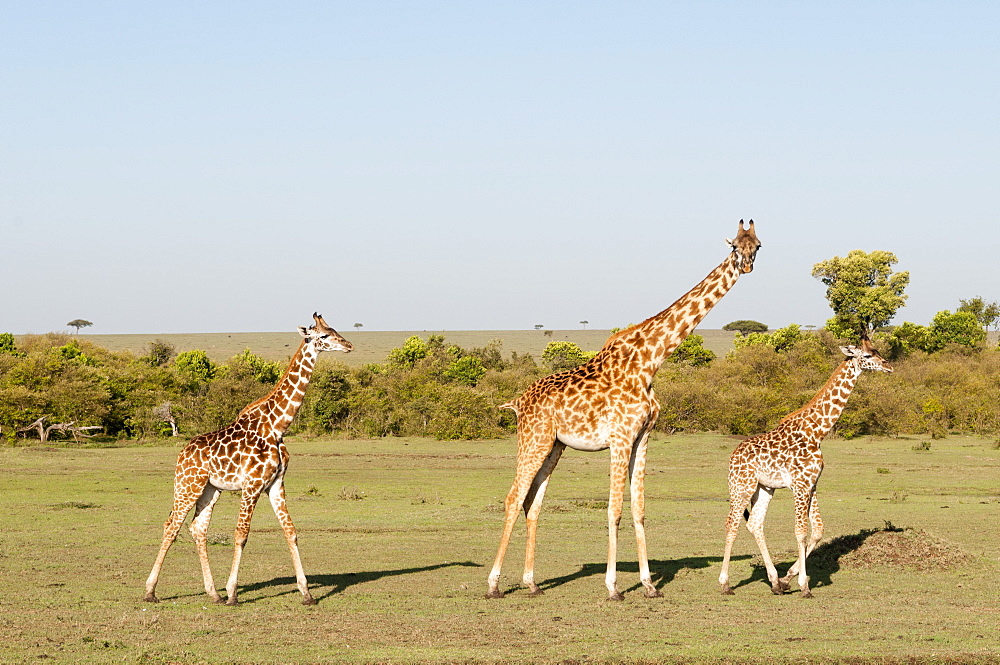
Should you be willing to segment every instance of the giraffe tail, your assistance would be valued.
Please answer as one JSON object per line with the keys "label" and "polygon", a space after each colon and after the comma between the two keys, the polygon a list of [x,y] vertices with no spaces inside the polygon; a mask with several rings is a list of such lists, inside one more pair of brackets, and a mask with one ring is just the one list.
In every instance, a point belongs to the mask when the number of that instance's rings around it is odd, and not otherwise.
{"label": "giraffe tail", "polygon": [[496,408],[503,409],[508,409],[514,411],[517,415],[518,411],[517,399],[503,403]]}

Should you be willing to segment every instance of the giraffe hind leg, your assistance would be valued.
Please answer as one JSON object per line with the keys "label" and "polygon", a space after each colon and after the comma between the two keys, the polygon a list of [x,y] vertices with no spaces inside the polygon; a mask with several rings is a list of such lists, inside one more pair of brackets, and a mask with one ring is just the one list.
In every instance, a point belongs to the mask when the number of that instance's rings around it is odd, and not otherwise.
{"label": "giraffe hind leg", "polygon": [[146,581],[144,601],[149,602],[160,602],[155,594],[155,590],[165,557],[176,538],[188,513],[197,502],[203,487],[188,488],[176,488],[172,510],[164,525],[163,536],[160,549],[150,574]]}
{"label": "giraffe hind leg", "polygon": [[516,463],[515,478],[505,500],[504,525],[496,557],[488,579],[488,590],[485,597],[490,599],[503,598],[504,594],[499,588],[499,581],[507,547],[519,512],[523,507],[532,484],[555,443],[555,433],[553,428],[542,423],[532,430],[526,419],[518,424],[519,450]]}
{"label": "giraffe hind leg", "polygon": [[526,520],[526,544],[524,565],[523,584],[528,587],[530,595],[542,595],[543,592],[534,581],[534,563],[537,527],[539,517],[546,488],[551,474],[565,448],[564,444],[556,442],[551,451],[536,474],[523,504]]}
{"label": "giraffe hind leg", "polygon": [[749,515],[746,507],[750,501],[754,490],[738,486],[736,482],[731,482],[730,499],[730,510],[727,517],[725,529],[726,535],[722,567],[719,578],[720,590],[723,595],[735,595],[729,584],[729,570],[732,548],[737,537],[740,525],[740,515],[741,511],[748,519]]}
{"label": "giraffe hind leg", "polygon": [[190,531],[196,546],[202,571],[204,587],[207,594],[215,603],[222,603],[223,600],[216,589],[210,568],[207,547],[207,534],[213,508],[221,494],[221,490],[215,487],[209,481],[198,499],[195,508],[195,512],[190,527]]}
{"label": "giraffe hind leg", "polygon": [[780,580],[766,544],[763,527],[769,503],[773,496],[774,490],[759,485],[752,500],[753,506],[750,512],[750,518],[747,522],[747,528],[753,535],[760,551],[771,587],[772,593],[779,596],[788,589],[782,588]]}
{"label": "giraffe hind leg", "polygon": [[263,489],[263,483],[252,485],[245,485],[242,490],[239,515],[234,533],[234,549],[232,565],[226,587],[227,593],[226,605],[233,606],[238,605],[237,592],[237,579],[243,550],[248,539],[251,521],[255,506]]}

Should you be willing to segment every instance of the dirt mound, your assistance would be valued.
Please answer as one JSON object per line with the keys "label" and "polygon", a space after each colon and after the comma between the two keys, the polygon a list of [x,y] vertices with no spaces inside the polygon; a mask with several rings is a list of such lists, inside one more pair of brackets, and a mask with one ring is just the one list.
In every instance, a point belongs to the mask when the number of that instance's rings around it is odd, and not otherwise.
{"label": "dirt mound", "polygon": [[906,568],[921,571],[934,571],[958,567],[971,561],[972,557],[966,552],[956,546],[944,542],[921,530],[893,528],[868,532],[848,537],[862,540],[858,545],[838,558],[843,567],[868,569],[889,567]]}

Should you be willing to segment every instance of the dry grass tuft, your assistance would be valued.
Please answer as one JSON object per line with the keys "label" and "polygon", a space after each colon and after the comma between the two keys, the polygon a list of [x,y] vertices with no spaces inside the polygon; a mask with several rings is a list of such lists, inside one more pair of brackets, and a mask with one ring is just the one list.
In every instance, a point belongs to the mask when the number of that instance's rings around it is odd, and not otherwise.
{"label": "dry grass tuft", "polygon": [[860,568],[903,568],[925,572],[952,569],[968,563],[973,557],[958,547],[940,540],[924,531],[906,528],[879,530],[869,534],[857,548],[841,557],[840,561],[845,567]]}

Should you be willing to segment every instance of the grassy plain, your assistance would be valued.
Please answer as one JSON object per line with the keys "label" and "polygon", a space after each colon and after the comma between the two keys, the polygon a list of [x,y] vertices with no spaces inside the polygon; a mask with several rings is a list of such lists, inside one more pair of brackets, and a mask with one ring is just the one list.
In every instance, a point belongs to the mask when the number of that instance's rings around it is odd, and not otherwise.
{"label": "grassy plain", "polygon": [[[725,463],[736,440],[718,435],[678,435],[653,441],[647,483],[647,526],[654,579],[665,597],[646,600],[639,589],[631,522],[626,513],[621,529],[619,579],[625,602],[607,602],[603,582],[606,541],[607,453],[566,453],[554,474],[540,525],[536,576],[546,595],[530,598],[519,585],[523,548],[523,520],[515,531],[504,572],[505,600],[484,600],[485,582],[500,532],[500,505],[514,471],[514,441],[446,442],[413,439],[347,440],[288,439],[293,462],[287,479],[288,499],[317,607],[300,606],[286,548],[266,500],[259,504],[241,572],[240,607],[207,604],[193,545],[185,530],[167,558],[156,606],[142,602],[142,592],[169,507],[176,446],[89,449],[30,447],[0,449],[0,662],[511,662],[1000,662],[997,517],[1000,510],[1000,452],[990,440],[954,437],[924,445],[919,439],[828,441],[824,446],[828,465],[818,493],[829,538],[851,536],[819,549],[809,561],[815,599],[770,595],[751,536],[741,531],[731,573],[737,595],[723,598],[716,589],[726,503]],[[215,509],[210,548],[217,585],[225,584],[237,498],[228,492]],[[794,558],[790,493],[779,491],[768,514],[768,539],[781,571]],[[915,531],[868,535],[889,523]],[[897,536],[888,549],[869,547],[881,536]]]}
{"label": "grassy plain", "polygon": [[[382,362],[392,348],[400,347],[409,336],[417,335],[425,339],[432,334],[444,335],[448,341],[467,349],[486,346],[492,339],[503,340],[503,352],[506,357],[513,351],[532,354],[537,360],[549,342],[562,340],[574,342],[587,351],[595,351],[601,348],[610,334],[610,330],[553,330],[549,336],[543,331],[527,330],[437,331],[370,331],[340,330],[342,334],[354,344],[355,350],[348,354],[331,354],[339,361],[351,366]],[[146,355],[150,342],[160,339],[172,345],[179,351],[203,349],[213,361],[221,363],[248,348],[254,353],[268,360],[286,361],[296,349],[300,341],[299,335],[293,330],[288,332],[243,333],[137,334],[103,335],[97,334],[81,334],[79,338],[89,340],[112,351],[129,350],[138,355]],[[721,330],[697,330],[705,339],[705,346],[721,356],[731,349],[734,333]]]}

